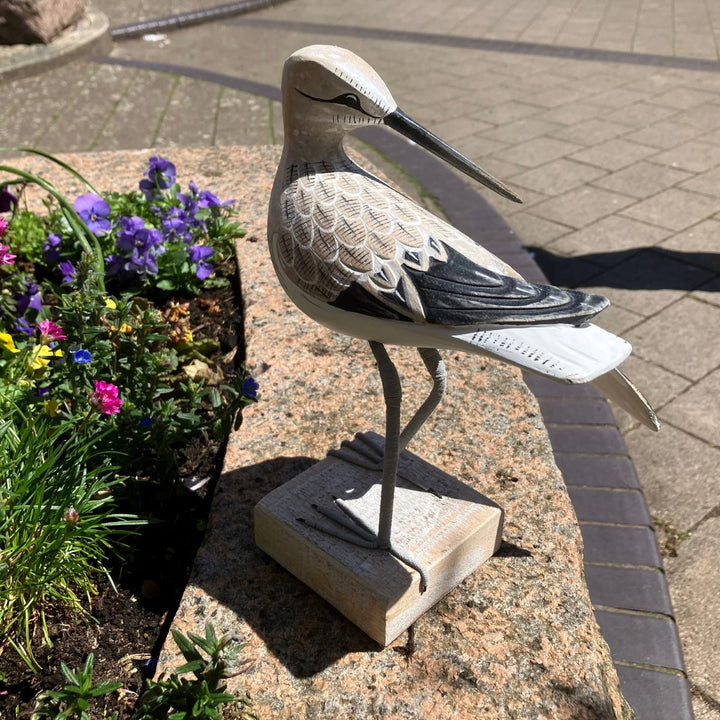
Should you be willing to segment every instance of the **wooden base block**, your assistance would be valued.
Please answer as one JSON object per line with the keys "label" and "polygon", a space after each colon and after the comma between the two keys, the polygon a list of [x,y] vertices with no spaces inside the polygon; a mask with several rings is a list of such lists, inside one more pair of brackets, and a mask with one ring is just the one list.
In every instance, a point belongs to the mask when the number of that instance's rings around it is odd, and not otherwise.
{"label": "wooden base block", "polygon": [[[406,451],[401,456],[395,498],[392,535],[394,545],[423,566],[429,574],[428,589],[421,595],[419,574],[385,551],[360,547],[311,527],[301,520],[323,519],[314,507],[331,505],[333,496],[341,499],[373,529],[377,531],[381,474],[330,456],[264,497],[254,509],[255,539],[258,546],[337,609],[381,645],[386,646],[496,551],[501,541],[503,512],[500,507],[473,489]],[[434,492],[427,492],[404,479],[411,478]],[[383,443],[377,435],[366,434],[366,438]]]}

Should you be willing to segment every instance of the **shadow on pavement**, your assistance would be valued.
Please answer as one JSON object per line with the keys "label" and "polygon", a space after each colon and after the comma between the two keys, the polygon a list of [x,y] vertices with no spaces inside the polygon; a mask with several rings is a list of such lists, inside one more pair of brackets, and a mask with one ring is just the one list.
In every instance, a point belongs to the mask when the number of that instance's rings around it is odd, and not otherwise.
{"label": "shadow on pavement", "polygon": [[690,291],[700,288],[710,291],[720,291],[720,283],[708,283],[720,274],[720,253],[704,252],[687,252],[649,247],[642,247],[627,251],[599,252],[569,257],[555,254],[543,248],[528,247],[527,249],[544,272],[550,283],[567,287],[605,287],[635,290],[677,290]]}

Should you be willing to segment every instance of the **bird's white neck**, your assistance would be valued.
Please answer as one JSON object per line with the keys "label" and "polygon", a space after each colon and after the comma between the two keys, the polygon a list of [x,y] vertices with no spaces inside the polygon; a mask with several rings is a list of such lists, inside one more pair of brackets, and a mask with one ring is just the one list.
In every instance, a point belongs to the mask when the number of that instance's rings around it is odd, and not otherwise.
{"label": "bird's white neck", "polygon": [[289,161],[294,163],[299,162],[317,163],[324,162],[334,164],[347,158],[343,145],[343,140],[346,134],[341,128],[312,124],[301,127],[295,126],[289,126],[286,122],[284,145],[284,153]]}

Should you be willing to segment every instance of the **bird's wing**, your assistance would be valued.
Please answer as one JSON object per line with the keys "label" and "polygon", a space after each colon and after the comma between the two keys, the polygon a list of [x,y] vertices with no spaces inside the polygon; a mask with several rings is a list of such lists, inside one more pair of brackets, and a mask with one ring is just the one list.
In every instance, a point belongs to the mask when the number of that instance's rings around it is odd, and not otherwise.
{"label": "bird's wing", "polygon": [[463,234],[380,181],[356,169],[305,172],[285,188],[280,200],[282,222],[278,250],[286,274],[304,293],[345,310],[375,316],[448,326],[532,325],[542,323],[583,323],[608,305],[606,298],[524,281],[512,268]]}

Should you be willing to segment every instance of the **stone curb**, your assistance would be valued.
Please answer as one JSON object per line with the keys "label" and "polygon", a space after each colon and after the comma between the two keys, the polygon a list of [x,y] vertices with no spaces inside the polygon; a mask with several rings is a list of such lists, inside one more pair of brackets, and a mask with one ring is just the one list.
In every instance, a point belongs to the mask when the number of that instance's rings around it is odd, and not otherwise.
{"label": "stone curb", "polygon": [[109,51],[111,44],[109,21],[106,15],[90,6],[88,6],[83,17],[69,30],[65,31],[49,44],[43,44],[0,46],[0,81],[29,76],[68,62],[82,55],[94,52],[104,53]]}
{"label": "stone curb", "polygon": [[120,41],[139,37],[148,33],[168,31],[248,13],[280,4],[288,0],[241,0],[195,11],[149,19],[145,21],[118,26],[111,29],[107,15],[88,5],[85,14],[76,25],[47,44],[0,46],[0,81],[29,76],[60,65],[87,54],[101,56],[109,52],[113,41]]}
{"label": "stone curb", "polygon": [[228,3],[212,7],[168,16],[163,16],[136,23],[131,23],[115,27],[111,31],[111,36],[114,41],[120,41],[140,37],[145,34],[169,31],[243,14],[275,6],[288,0],[240,0],[236,2]]}

